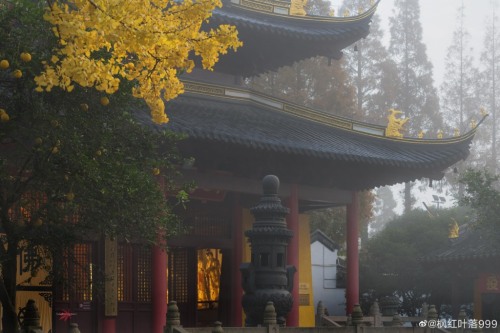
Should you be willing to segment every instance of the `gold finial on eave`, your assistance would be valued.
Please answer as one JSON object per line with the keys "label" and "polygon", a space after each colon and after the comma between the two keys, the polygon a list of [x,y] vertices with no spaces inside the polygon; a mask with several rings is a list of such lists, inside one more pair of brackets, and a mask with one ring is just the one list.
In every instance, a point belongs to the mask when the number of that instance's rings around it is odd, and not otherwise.
{"label": "gold finial on eave", "polygon": [[418,134],[418,138],[422,139],[424,137],[425,133],[425,131],[421,130]]}
{"label": "gold finial on eave", "polygon": [[455,128],[454,131],[454,137],[456,137],[460,136],[460,130],[457,128]]}
{"label": "gold finial on eave", "polygon": [[336,16],[335,15],[335,9],[333,8],[331,8],[329,12],[329,16],[332,17]]}
{"label": "gold finial on eave", "polygon": [[443,137],[443,131],[442,130],[438,130],[437,134],[437,138],[440,139],[444,138]]}
{"label": "gold finial on eave", "polygon": [[488,116],[488,114],[483,106],[482,108],[481,106],[480,111],[480,113],[483,118],[487,116]]}
{"label": "gold finial on eave", "polygon": [[449,225],[449,231],[448,238],[453,239],[458,238],[459,236],[459,227],[457,221],[453,218],[451,218],[452,222],[454,222]]}
{"label": "gold finial on eave", "polygon": [[474,119],[472,119],[470,123],[470,125],[471,129],[475,129],[477,126],[477,121]]}
{"label": "gold finial on eave", "polygon": [[404,137],[403,136],[402,132],[404,131],[404,126],[409,119],[410,118],[405,118],[403,119],[398,117],[399,114],[402,114],[402,111],[393,109],[389,109],[388,112],[391,112],[390,113],[387,118],[388,120],[388,124],[386,128],[386,136],[391,137],[400,138]]}
{"label": "gold finial on eave", "polygon": [[307,14],[305,10],[305,7],[307,3],[307,0],[291,0],[290,13],[290,15],[299,16],[306,16]]}
{"label": "gold finial on eave", "polygon": [[343,16],[346,17],[350,16],[350,12],[349,9],[346,8],[344,11]]}

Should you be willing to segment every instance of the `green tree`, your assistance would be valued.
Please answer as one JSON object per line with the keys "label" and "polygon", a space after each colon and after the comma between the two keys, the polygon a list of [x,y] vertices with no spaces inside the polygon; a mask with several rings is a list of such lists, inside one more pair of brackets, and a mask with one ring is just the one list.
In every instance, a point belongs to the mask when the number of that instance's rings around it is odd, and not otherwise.
{"label": "green tree", "polygon": [[310,213],[310,227],[311,231],[318,229],[322,231],[339,246],[341,250],[341,254],[345,254],[346,228],[346,212],[345,207],[338,207],[334,208],[328,208],[319,210],[315,210]]}
{"label": "green tree", "polygon": [[420,9],[418,0],[396,0],[394,10],[394,16],[390,18],[390,36],[389,55],[396,63],[400,79],[398,80],[400,84],[395,102],[395,107],[400,108],[411,121],[408,131],[409,135],[416,136],[420,130],[429,131],[436,131],[442,127],[442,120],[439,110],[437,92],[433,85],[432,72],[432,65],[426,56],[426,48],[422,41],[422,30],[420,22]]}
{"label": "green tree", "polygon": [[492,4],[491,16],[486,19],[486,31],[484,41],[484,47],[480,59],[480,68],[482,83],[480,87],[482,93],[482,102],[486,110],[491,116],[486,127],[488,132],[489,140],[489,144],[483,145],[482,155],[490,172],[494,174],[498,173],[498,160],[497,134],[498,128],[497,115],[498,99],[500,95],[500,84],[497,82],[500,74],[500,66],[497,65],[500,61],[500,30],[497,25],[498,17],[496,14],[495,4]]}
{"label": "green tree", "polygon": [[[311,218],[311,231],[319,229],[331,238],[335,243],[339,245],[341,254],[345,254],[346,236],[346,207],[335,207],[312,211],[310,214]],[[360,193],[360,207],[359,226],[361,241],[361,245],[364,246],[368,240],[368,226],[372,217],[372,211],[374,196],[371,191],[365,191]]]}
{"label": "green tree", "polygon": [[456,20],[458,25],[455,30],[449,47],[447,51],[445,67],[445,74],[443,82],[441,86],[441,109],[449,126],[453,129],[457,129],[461,133],[467,132],[470,128],[470,121],[475,117],[477,118],[479,111],[478,88],[478,70],[474,67],[473,50],[470,44],[470,35],[464,26],[465,14],[465,8],[463,4],[458,8]]}
{"label": "green tree", "polygon": [[453,222],[452,218],[460,224],[467,222],[466,217],[470,215],[465,208],[456,208],[447,210],[441,210],[431,216],[427,211],[415,210],[396,218],[387,224],[383,230],[370,239],[367,245],[360,254],[360,289],[362,293],[378,299],[384,296],[397,296],[401,301],[400,313],[412,316],[419,314],[422,303],[435,304],[439,307],[442,304],[449,304],[449,295],[450,277],[443,267],[437,266],[430,269],[424,267],[419,258],[448,245],[448,235],[450,226]]}
{"label": "green tree", "polygon": [[322,57],[317,57],[298,62],[290,66],[281,68],[276,72],[272,72],[248,79],[247,84],[253,89],[301,105],[313,108],[337,115],[353,118],[357,118],[356,109],[354,102],[354,90],[347,78],[347,74],[342,66],[341,61],[331,61]]}
{"label": "green tree", "polygon": [[499,176],[491,174],[486,170],[481,171],[469,169],[463,174],[460,181],[465,185],[465,194],[459,203],[468,206],[474,210],[476,218],[475,227],[488,230],[487,234],[491,236],[492,246],[497,246],[500,239],[500,205]]}
{"label": "green tree", "polygon": [[[422,41],[422,30],[420,22],[420,9],[418,0],[395,0],[394,16],[390,18],[390,38],[389,55],[395,61],[399,75],[397,90],[394,107],[403,111],[406,117],[410,118],[407,135],[416,137],[420,131],[428,132],[428,136],[435,136],[438,130],[442,128],[442,118],[439,112],[439,104],[437,92],[433,85],[432,72],[432,65],[426,56],[426,48]],[[407,182],[405,186],[404,207],[406,212],[410,211],[414,200],[411,195],[411,183]]]}
{"label": "green tree", "polygon": [[[15,303],[17,270],[16,261],[19,251],[29,248],[38,252],[44,260],[40,265],[30,268],[34,275],[38,269],[45,269],[53,273],[56,280],[60,276],[54,261],[75,244],[87,239],[101,239],[106,237],[154,244],[161,240],[158,235],[168,237],[169,233],[176,230],[176,221],[164,192],[176,193],[180,189],[172,183],[177,167],[182,161],[176,150],[177,137],[167,132],[154,130],[147,113],[142,123],[131,116],[134,111],[148,107],[122,93],[114,94],[110,101],[95,91],[77,87],[70,93],[55,89],[50,93],[35,91],[34,76],[41,70],[42,62],[49,60],[55,40],[48,34],[39,34],[50,29],[47,23],[40,19],[44,9],[39,2],[27,1],[4,4],[0,13],[1,66],[0,75],[0,227],[2,231],[0,250],[1,273],[0,278],[0,300],[3,310],[2,324],[5,332],[17,332],[17,309],[20,305]],[[185,192],[180,191],[179,198],[185,198]]]}
{"label": "green tree", "polygon": [[[282,67],[278,71],[265,73],[257,77],[249,78],[246,83],[253,89],[301,105],[313,108],[337,115],[360,119],[355,106],[355,100],[354,89],[348,80],[348,76],[343,64],[344,59],[338,60],[327,59],[323,57],[315,57],[297,62],[290,66]],[[325,16],[329,14],[329,4],[322,0],[308,1],[307,9],[312,14]]]}
{"label": "green tree", "polygon": [[[452,40],[447,52],[445,67],[445,74],[443,82],[441,86],[441,108],[448,127],[447,132],[454,132],[462,134],[470,130],[470,124],[473,119],[477,120],[479,115],[480,97],[479,86],[479,73],[473,62],[473,52],[470,46],[470,35],[464,26],[465,14],[465,8],[463,4],[457,10],[457,26],[453,34]],[[481,156],[476,149],[482,146],[490,144],[483,141],[483,135],[477,135],[473,149],[470,155],[466,161],[459,163],[456,167],[459,175],[468,165],[477,165],[482,162]],[[463,186],[454,175],[446,178],[455,189],[459,199],[463,196]],[[481,141],[480,145],[477,141]]]}
{"label": "green tree", "polygon": [[329,14],[331,10],[331,2],[323,0],[315,0],[311,1],[307,1],[306,7],[305,9],[308,15],[313,15],[322,16],[329,15]]}
{"label": "green tree", "polygon": [[395,218],[396,214],[394,210],[397,206],[397,202],[395,200],[392,192],[390,187],[386,186],[375,189],[374,211],[372,220],[370,222],[370,226],[374,234],[380,232],[384,228],[387,223]]}
{"label": "green tree", "polygon": [[[387,120],[388,110],[393,107],[394,99],[395,86],[386,83],[394,82],[394,74],[397,73],[395,63],[389,59],[387,50],[382,43],[384,36],[384,32],[381,28],[379,15],[375,14],[372,19],[370,30],[370,34],[365,38],[357,42],[354,47],[344,50],[344,62],[351,83],[356,91],[356,104],[361,120],[382,125],[387,125]],[[342,12],[347,9],[352,12],[366,4],[366,1],[354,0],[343,1]]]}

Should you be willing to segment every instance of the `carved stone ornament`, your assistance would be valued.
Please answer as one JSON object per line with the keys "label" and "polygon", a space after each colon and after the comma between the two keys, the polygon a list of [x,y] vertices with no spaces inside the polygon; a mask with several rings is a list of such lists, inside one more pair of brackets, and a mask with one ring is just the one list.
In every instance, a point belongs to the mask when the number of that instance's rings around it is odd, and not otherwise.
{"label": "carved stone ornament", "polygon": [[273,175],[264,177],[263,184],[263,195],[257,205],[251,209],[255,219],[252,229],[246,231],[245,234],[251,244],[251,262],[242,264],[240,269],[242,273],[242,286],[245,292],[242,301],[242,305],[246,315],[246,326],[254,326],[263,325],[266,306],[270,301],[274,304],[278,324],[285,327],[285,317],[291,309],[294,301],[290,292],[293,285],[293,277],[296,271],[295,267],[286,265],[287,248],[289,240],[293,236],[293,232],[287,228],[285,218],[289,210],[281,205],[281,201],[278,197],[279,178]]}

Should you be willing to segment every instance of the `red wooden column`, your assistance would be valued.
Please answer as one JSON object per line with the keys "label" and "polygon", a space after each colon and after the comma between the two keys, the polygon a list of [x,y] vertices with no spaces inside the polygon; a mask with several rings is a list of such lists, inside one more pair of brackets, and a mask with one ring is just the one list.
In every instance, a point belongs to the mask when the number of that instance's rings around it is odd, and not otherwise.
{"label": "red wooden column", "polygon": [[298,187],[295,183],[291,188],[290,196],[287,201],[287,205],[290,211],[289,215],[287,217],[287,225],[290,230],[293,231],[293,236],[291,239],[287,249],[287,261],[288,265],[293,265],[297,270],[294,277],[293,289],[291,293],[293,298],[293,305],[286,322],[287,326],[294,327],[299,326],[299,212],[298,191]]}
{"label": "red wooden column", "polygon": [[354,304],[359,304],[359,249],[358,245],[359,229],[359,194],[356,192],[352,192],[352,199],[351,203],[347,205],[347,233],[346,237],[347,247],[347,266],[346,301],[346,314],[352,314]]}
{"label": "red wooden column", "polygon": [[152,252],[152,308],[152,333],[162,333],[166,323],[167,301],[167,256],[165,248],[161,246],[154,246]]}
{"label": "red wooden column", "polygon": [[[166,324],[167,300],[167,260],[166,245],[164,240],[160,235],[158,245],[153,246],[152,253],[152,290],[152,333],[163,333],[164,327]],[[166,196],[164,177],[158,177],[157,179],[161,188]]]}
{"label": "red wooden column", "polygon": [[243,258],[243,225],[242,207],[238,204],[236,204],[234,209],[233,220],[234,218],[233,229],[233,246],[234,250],[233,261],[233,269],[232,296],[232,303],[231,305],[233,313],[233,322],[230,324],[234,327],[240,327],[243,325],[242,320],[242,297],[243,293],[242,284],[242,280],[240,268]]}
{"label": "red wooden column", "polygon": [[115,333],[116,331],[116,317],[104,317],[104,318],[102,321],[102,332],[105,333]]}

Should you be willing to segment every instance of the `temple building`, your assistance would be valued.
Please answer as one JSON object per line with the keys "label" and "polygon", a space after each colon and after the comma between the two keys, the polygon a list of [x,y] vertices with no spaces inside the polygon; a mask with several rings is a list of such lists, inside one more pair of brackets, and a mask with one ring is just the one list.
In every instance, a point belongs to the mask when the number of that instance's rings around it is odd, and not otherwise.
{"label": "temple building", "polygon": [[315,306],[321,301],[325,310],[325,314],[333,316],[345,316],[345,260],[339,256],[339,246],[321,230],[317,229],[310,236],[311,247],[312,283],[314,302]]}
{"label": "temple building", "polygon": [[450,239],[448,245],[422,258],[423,265],[440,265],[445,267],[452,277],[452,282],[448,291],[451,296],[452,314],[456,319],[461,308],[463,308],[472,314],[472,318],[486,320],[500,320],[500,265],[500,250],[495,241],[486,230],[478,228],[469,223],[461,226],[456,236]]}
{"label": "temple building", "polygon": [[[156,246],[150,250],[140,245],[108,242],[89,242],[76,248],[78,263],[69,268],[75,284],[74,292],[56,295],[52,301],[53,332],[66,332],[69,321],[77,322],[82,332],[98,332],[102,333],[163,332],[168,300],[175,300],[180,308],[182,326],[206,326],[220,320],[224,326],[244,326],[242,274],[239,267],[251,261],[249,244],[245,234],[255,221],[249,209],[255,206],[262,194],[261,181],[265,175],[275,175],[280,179],[279,196],[289,212],[286,218],[287,227],[293,234],[287,247],[286,264],[296,268],[291,291],[293,304],[286,318],[286,326],[314,326],[315,305],[313,296],[308,211],[320,208],[347,205],[346,313],[351,314],[354,304],[359,303],[358,264],[358,243],[359,191],[423,178],[441,179],[446,168],[467,157],[475,129],[461,136],[439,139],[404,138],[397,135],[397,127],[386,128],[335,116],[249,90],[241,84],[243,78],[260,74],[315,56],[339,59],[344,48],[367,36],[376,5],[368,5],[358,14],[346,17],[328,17],[293,15],[300,12],[287,0],[224,0],[222,8],[214,11],[211,24],[231,24],[237,27],[243,46],[236,52],[222,56],[214,72],[196,71],[184,77],[185,93],[166,104],[170,121],[165,127],[188,137],[180,143],[180,150],[194,161],[181,169],[185,180],[194,180],[197,186],[186,211],[178,212],[191,231],[168,241],[168,252]],[[94,298],[92,288],[93,262],[104,262],[108,275],[104,300]],[[59,320],[61,312],[73,315],[68,321]],[[150,120],[144,113],[144,123]]]}
{"label": "temple building", "polygon": [[[358,268],[358,191],[422,178],[441,179],[446,168],[467,157],[474,130],[462,136],[445,139],[412,139],[397,136],[397,124],[389,129],[335,116],[252,91],[240,85],[242,78],[266,72],[317,55],[335,59],[341,57],[341,50],[368,34],[370,19],[377,7],[371,7],[354,17],[317,17],[288,15],[287,3],[262,1],[225,2],[223,8],[214,12],[213,23],[227,23],[236,25],[244,45],[238,52],[223,56],[214,73],[196,72],[184,79],[186,93],[168,104],[170,123],[165,126],[176,132],[188,134],[188,138],[180,144],[182,151],[194,158],[194,163],[183,169],[186,179],[194,180],[198,186],[185,221],[194,227],[192,234],[169,241],[168,266],[168,298],[178,302],[184,326],[196,326],[219,320],[227,326],[244,325],[240,264],[250,261],[250,250],[244,232],[252,227],[253,219],[249,211],[259,200],[262,177],[269,174],[277,175],[281,182],[279,195],[290,210],[287,227],[295,233],[288,246],[287,262],[297,268],[292,292],[294,304],[287,318],[287,326],[314,326],[314,316],[308,212],[318,208],[347,205],[348,245],[345,313],[351,313],[354,304],[359,303]],[[221,268],[219,296],[211,306],[197,297],[200,255],[209,251],[217,253]]]}
{"label": "temple building", "polygon": [[[295,232],[289,245],[288,262],[297,268],[294,293],[295,306],[288,318],[287,326],[313,326],[313,314],[309,228],[307,212],[314,209],[343,205],[347,206],[347,251],[346,312],[351,313],[354,304],[359,303],[358,268],[358,191],[423,178],[440,179],[445,169],[467,156],[474,131],[460,137],[432,140],[386,137],[385,128],[338,118],[237,87],[188,81],[186,93],[170,103],[171,129],[190,135],[181,145],[182,150],[195,157],[194,164],[185,167],[184,174],[187,179],[195,180],[200,189],[193,195],[193,203],[185,220],[193,226],[193,234],[171,240],[169,244],[169,299],[177,301],[185,320],[183,325],[198,325],[203,314],[194,296],[196,281],[196,259],[200,250],[217,249],[222,255],[220,295],[229,299],[219,298],[216,307],[220,317],[212,316],[232,326],[242,325],[240,264],[250,260],[249,252],[243,232],[251,227],[253,220],[248,210],[258,201],[260,193],[260,180],[267,174],[277,175],[281,181],[280,196],[291,211],[288,217],[288,227]],[[191,267],[191,273],[185,267]]]}

